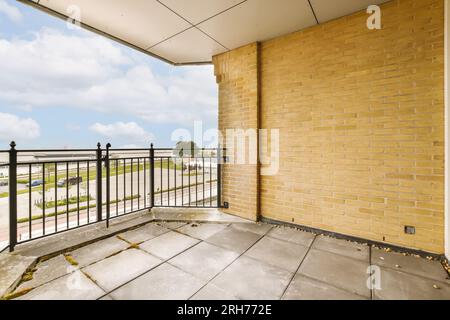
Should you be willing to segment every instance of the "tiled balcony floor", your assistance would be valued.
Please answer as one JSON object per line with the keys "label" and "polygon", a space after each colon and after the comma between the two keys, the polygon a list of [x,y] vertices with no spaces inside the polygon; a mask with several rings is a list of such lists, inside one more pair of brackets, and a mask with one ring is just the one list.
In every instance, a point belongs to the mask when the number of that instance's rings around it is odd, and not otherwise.
{"label": "tiled balcony floor", "polygon": [[[450,299],[450,281],[446,272],[439,262],[375,249],[368,246],[311,234],[294,229],[263,224],[191,224],[171,222],[167,223],[151,223],[145,226],[73,251],[69,256],[59,256],[38,264],[31,280],[20,284],[16,292],[34,288],[19,299],[236,299]],[[368,270],[370,265],[375,272],[374,278],[378,288],[370,287]]]}

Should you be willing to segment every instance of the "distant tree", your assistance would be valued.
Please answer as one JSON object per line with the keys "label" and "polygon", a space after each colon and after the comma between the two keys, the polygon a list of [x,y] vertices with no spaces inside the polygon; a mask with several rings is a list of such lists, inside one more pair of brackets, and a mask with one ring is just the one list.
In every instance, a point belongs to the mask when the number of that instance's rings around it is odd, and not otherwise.
{"label": "distant tree", "polygon": [[177,157],[185,157],[194,156],[198,154],[199,154],[199,149],[196,143],[192,141],[180,141],[178,142],[177,142],[175,147],[173,151],[174,156]]}

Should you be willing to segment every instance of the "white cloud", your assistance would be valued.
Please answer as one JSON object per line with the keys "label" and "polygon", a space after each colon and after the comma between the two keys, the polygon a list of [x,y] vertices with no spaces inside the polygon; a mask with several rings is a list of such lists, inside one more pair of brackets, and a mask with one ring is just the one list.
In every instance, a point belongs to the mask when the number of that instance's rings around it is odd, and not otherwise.
{"label": "white cloud", "polygon": [[193,120],[215,121],[217,116],[217,91],[212,66],[174,68],[169,75],[155,74],[144,58],[127,52],[108,40],[84,32],[67,35],[53,30],[43,29],[30,40],[0,40],[0,94],[0,100],[17,107],[26,106],[30,108],[55,107],[70,107],[84,110],[135,116],[151,123],[177,124],[182,125],[192,124]]}
{"label": "white cloud", "polygon": [[9,141],[14,140],[18,141],[27,140],[32,140],[38,138],[40,135],[40,128],[38,123],[34,120],[30,118],[20,118],[15,115],[6,113],[0,113],[0,141]]}
{"label": "white cloud", "polygon": [[4,0],[0,0],[0,14],[4,14],[5,15],[12,21],[16,23],[22,21],[23,17],[21,13],[18,8],[9,4]]}
{"label": "white cloud", "polygon": [[145,142],[150,143],[154,138],[153,134],[148,132],[137,124],[138,123],[132,122],[125,123],[123,122],[117,122],[112,124],[106,124],[96,123],[90,127],[90,130],[106,138],[127,141]]}

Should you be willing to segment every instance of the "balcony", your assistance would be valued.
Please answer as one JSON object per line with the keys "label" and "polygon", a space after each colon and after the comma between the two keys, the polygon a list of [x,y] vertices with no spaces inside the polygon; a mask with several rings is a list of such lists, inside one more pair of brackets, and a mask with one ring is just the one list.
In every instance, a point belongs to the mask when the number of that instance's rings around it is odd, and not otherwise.
{"label": "balcony", "polygon": [[[23,150],[11,144],[0,163],[0,212],[7,212],[0,222],[0,295],[5,299],[166,299],[170,300],[209,299],[348,299],[352,300],[437,299],[449,300],[450,217],[449,122],[449,82],[450,0],[378,0],[306,1],[215,1],[212,7],[178,1],[92,2],[74,0],[75,8],[83,12],[82,17],[68,17],[66,1],[40,2],[21,0],[32,7],[57,16],[175,66],[213,63],[219,93],[218,128],[224,139],[217,149],[185,150],[181,153],[169,148],[115,149],[109,145],[84,150]],[[237,140],[250,150],[249,155],[234,149]]]}

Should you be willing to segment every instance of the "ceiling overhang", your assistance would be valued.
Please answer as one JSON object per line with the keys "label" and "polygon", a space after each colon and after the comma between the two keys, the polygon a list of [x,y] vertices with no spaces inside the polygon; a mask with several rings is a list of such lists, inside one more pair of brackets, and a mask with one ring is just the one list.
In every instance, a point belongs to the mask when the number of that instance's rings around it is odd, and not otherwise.
{"label": "ceiling overhang", "polygon": [[204,64],[210,63],[214,55],[226,52],[250,43],[267,40],[303,29],[363,10],[372,4],[381,4],[389,0],[220,0],[67,0],[17,0],[63,19],[78,23],[80,26],[121,43],[139,51],[174,65]]}

